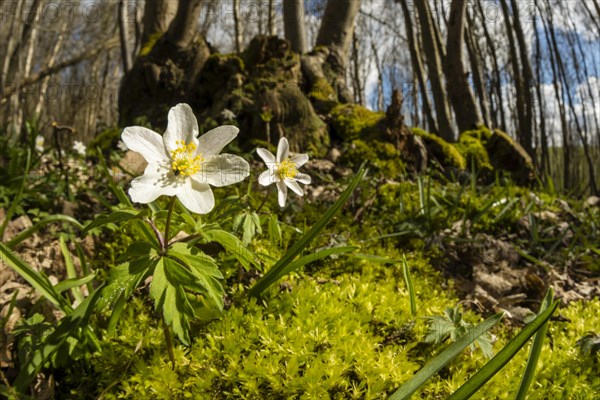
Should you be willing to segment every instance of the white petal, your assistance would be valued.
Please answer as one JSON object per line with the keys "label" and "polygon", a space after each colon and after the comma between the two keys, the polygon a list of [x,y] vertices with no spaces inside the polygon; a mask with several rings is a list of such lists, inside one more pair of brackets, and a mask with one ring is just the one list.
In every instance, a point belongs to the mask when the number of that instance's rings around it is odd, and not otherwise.
{"label": "white petal", "polygon": [[205,156],[216,155],[220,153],[224,147],[232,141],[237,135],[239,131],[237,127],[230,125],[224,125],[211,130],[200,137],[198,146],[197,153]]}
{"label": "white petal", "polygon": [[230,185],[241,181],[249,176],[249,164],[241,157],[229,154],[221,154],[207,157],[201,165],[201,170],[193,176],[193,179],[200,183],[209,184],[218,187]]}
{"label": "white petal", "polygon": [[271,170],[270,168],[262,173],[261,174],[258,179],[259,184],[264,185],[262,186],[267,186],[277,181],[276,175]]}
{"label": "white petal", "polygon": [[214,196],[208,184],[199,183],[192,179],[186,179],[185,183],[177,195],[178,198],[187,209],[198,214],[205,214],[211,211],[214,207]]}
{"label": "white petal", "polygon": [[277,181],[276,183],[278,191],[278,202],[280,206],[280,207],[284,207],[286,202],[287,194],[287,187],[283,181]]}
{"label": "white petal", "polygon": [[287,187],[288,187],[298,195],[301,196],[305,195],[304,194],[303,190],[297,182],[292,180],[287,180],[286,178],[285,183]]}
{"label": "white petal", "polygon": [[271,152],[266,149],[262,148],[257,148],[257,153],[262,159],[266,165],[270,167],[272,165],[276,164],[276,161],[277,162],[275,157]]}
{"label": "white petal", "polygon": [[277,153],[277,157],[276,161],[278,162],[282,162],[282,161],[287,159],[289,155],[289,145],[288,140],[284,137],[282,137],[279,142],[278,145]]}
{"label": "white petal", "polygon": [[122,139],[128,149],[140,153],[148,163],[159,163],[169,159],[168,158],[164,148],[163,139],[158,133],[146,128],[138,126],[134,126],[125,128],[121,136]]}
{"label": "white petal", "polygon": [[296,164],[296,167],[299,168],[301,167],[308,162],[309,158],[307,154],[297,154],[295,155],[290,157],[290,161],[291,161]]}
{"label": "white petal", "polygon": [[153,201],[162,195],[173,196],[177,194],[178,190],[178,182],[174,178],[172,174],[169,174],[168,166],[155,164],[149,164],[146,168],[143,175],[135,179],[131,183],[131,187],[129,190],[129,194],[133,202],[144,203],[148,203]]}
{"label": "white petal", "polygon": [[304,184],[310,184],[312,179],[310,178],[312,177],[307,174],[301,173],[297,173],[295,177],[293,178],[297,181]]}
{"label": "white petal", "polygon": [[170,109],[168,116],[168,123],[167,128],[163,136],[164,145],[168,155],[169,154],[178,147],[176,142],[182,140],[187,144],[192,143],[198,145],[198,140],[196,137],[199,131],[196,118],[190,106],[186,104],[182,103]]}

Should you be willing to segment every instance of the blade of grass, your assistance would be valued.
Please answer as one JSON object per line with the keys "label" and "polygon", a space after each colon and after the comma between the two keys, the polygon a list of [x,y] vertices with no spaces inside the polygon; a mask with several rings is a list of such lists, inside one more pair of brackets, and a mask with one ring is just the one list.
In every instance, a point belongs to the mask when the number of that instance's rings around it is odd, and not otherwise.
{"label": "blade of grass", "polygon": [[411,316],[415,316],[417,312],[416,301],[416,295],[415,293],[411,275],[409,269],[407,261],[405,255],[403,254],[402,262],[403,272],[404,279],[409,293],[410,306]]}
{"label": "blade of grass", "polygon": [[12,249],[24,240],[30,237],[37,232],[42,228],[47,225],[54,222],[62,222],[69,223],[75,226],[80,229],[83,229],[83,225],[81,224],[75,219],[69,216],[60,214],[56,214],[44,218],[29,228],[28,228],[17,235],[12,239],[5,244]]}
{"label": "blade of grass", "polygon": [[409,398],[428,380],[442,368],[463,352],[463,350],[467,347],[476,339],[491,328],[500,321],[503,315],[502,313],[498,313],[474,327],[470,327],[464,335],[439,354],[433,358],[408,381],[401,386],[395,393],[390,396],[389,400],[404,400]]}
{"label": "blade of grass", "polygon": [[455,392],[449,398],[449,400],[456,400],[469,398],[501,369],[507,363],[512,359],[515,355],[536,332],[547,322],[558,306],[558,301],[556,301],[534,319],[531,323],[526,326],[493,358],[487,363],[464,384]]}
{"label": "blade of grass", "polygon": [[365,169],[362,165],[359,171],[338,199],[313,226],[310,230],[299,239],[261,279],[256,282],[249,292],[249,296],[258,296],[274,283],[282,276],[281,271],[286,269],[287,267],[300,252],[309,245],[312,240],[321,232],[337,212],[348,199],[361,180],[365,173]]}
{"label": "blade of grass", "polygon": [[[62,234],[59,239],[59,246],[63,255],[65,262],[66,271],[68,280],[77,280],[77,275],[71,254],[66,243],[65,239]],[[84,300],[84,296],[83,296],[79,287],[76,285],[71,287],[71,292],[75,300],[80,303]]]}
{"label": "blade of grass", "polygon": [[285,275],[296,270],[301,267],[312,262],[325,258],[332,255],[338,255],[354,251],[359,248],[356,246],[346,246],[344,247],[338,247],[323,249],[307,255],[300,258],[290,263],[284,268],[280,270],[277,276],[273,276],[273,280],[275,281],[279,279]]}
{"label": "blade of grass", "polygon": [[[548,327],[548,321],[546,321],[540,328],[535,335],[532,347],[531,347],[524,375],[523,375],[515,400],[525,400],[528,391],[534,378],[536,366],[542,351],[543,344]],[[540,307],[540,313],[541,313],[550,307],[554,296],[554,292],[552,287],[550,287]]]}
{"label": "blade of grass", "polygon": [[24,279],[36,289],[49,301],[66,314],[70,314],[71,310],[71,306],[67,303],[66,299],[57,292],[48,278],[34,269],[28,264],[23,261],[8,248],[4,244],[0,243],[0,255],[2,256],[2,260],[17,272]]}

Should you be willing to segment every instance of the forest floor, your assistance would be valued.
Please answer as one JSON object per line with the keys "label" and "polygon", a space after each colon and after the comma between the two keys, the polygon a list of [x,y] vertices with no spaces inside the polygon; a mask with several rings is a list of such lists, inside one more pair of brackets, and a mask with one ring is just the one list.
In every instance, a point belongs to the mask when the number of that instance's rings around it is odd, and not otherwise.
{"label": "forest floor", "polygon": [[[154,312],[144,284],[132,294],[117,325],[111,327],[110,310],[101,310],[89,320],[100,341],[95,348],[83,350],[73,343],[43,367],[30,388],[35,398],[243,398],[386,398],[452,341],[454,330],[477,323],[496,312],[505,312],[504,320],[485,338],[495,354],[534,316],[550,286],[562,304],[552,317],[529,399],[593,399],[600,391],[599,356],[600,326],[600,198],[572,199],[545,189],[519,187],[502,178],[484,185],[472,177],[462,184],[439,173],[391,180],[375,169],[369,171],[343,209],[311,245],[311,251],[339,246],[355,246],[353,252],[317,260],[284,277],[258,300],[247,296],[248,289],[308,228],[317,222],[346,186],[354,172],[325,160],[311,160],[304,169],[314,178],[304,198],[290,198],[290,204],[280,210],[275,194],[259,187],[253,177],[237,188],[216,189],[215,196],[227,207],[206,216],[203,223],[218,223],[239,237],[260,260],[260,268],[242,268],[239,261],[217,246],[214,255],[224,276],[225,308],[220,315],[201,314],[191,327],[191,346],[175,345],[175,369],[171,369],[160,319]],[[88,295],[90,289],[102,283],[140,233],[131,226],[110,225],[83,236],[69,224],[42,224],[39,229],[32,228],[50,215],[69,215],[84,225],[119,202],[107,181],[127,190],[129,178],[121,172],[109,176],[82,159],[71,172],[70,201],[58,200],[65,188],[60,173],[29,182],[22,205],[13,209],[2,238],[26,264],[45,275],[54,284],[95,272],[94,281],[79,285],[81,299],[72,298],[75,305]],[[64,316],[4,260],[0,270],[1,364],[5,394],[34,348]],[[418,393],[421,398],[445,399],[486,363],[486,341],[480,342],[443,368]],[[523,374],[529,350],[529,343],[472,398],[490,399],[513,398]],[[416,310],[412,311],[402,263],[404,256],[414,284]],[[235,223],[235,215],[257,214],[256,223]],[[3,196],[10,197],[10,186],[3,187]],[[2,222],[10,205],[0,209]],[[161,209],[167,201],[159,198]]]}

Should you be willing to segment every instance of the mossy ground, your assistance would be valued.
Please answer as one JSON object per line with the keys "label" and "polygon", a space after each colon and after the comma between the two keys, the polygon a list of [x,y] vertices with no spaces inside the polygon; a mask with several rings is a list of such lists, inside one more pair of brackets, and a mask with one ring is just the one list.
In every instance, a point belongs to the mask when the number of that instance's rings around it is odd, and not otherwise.
{"label": "mossy ground", "polygon": [[[194,342],[189,349],[178,345],[175,350],[176,368],[171,370],[160,322],[152,311],[152,305],[137,296],[130,302],[114,336],[104,337],[101,351],[79,362],[60,387],[71,398],[101,397],[106,399],[121,398],[244,398],[248,399],[281,398],[386,398],[441,349],[423,343],[427,329],[426,316],[441,315],[445,307],[452,307],[461,300],[429,259],[443,256],[437,248],[427,245],[427,237],[434,231],[441,231],[460,218],[474,220],[483,205],[506,196],[524,201],[508,211],[494,206],[472,226],[472,230],[490,232],[513,229],[527,212],[526,200],[532,192],[509,185],[493,185],[474,192],[457,184],[425,180],[420,186],[429,188],[425,215],[418,183],[409,181],[383,184],[374,179],[364,183],[355,195],[356,205],[376,194],[377,201],[363,214],[360,224],[353,220],[353,208],[349,206],[317,241],[315,248],[338,242],[361,246],[358,254],[317,262],[285,278],[261,299],[248,299],[245,285],[236,279],[237,265],[230,260],[220,260],[227,282],[229,307],[221,317],[207,324],[197,324],[192,334]],[[532,399],[560,398],[593,399],[600,389],[597,363],[592,356],[580,353],[575,341],[587,332],[597,330],[600,325],[600,300],[576,302],[559,309],[560,320],[552,321],[530,395]],[[467,351],[437,374],[418,394],[421,399],[445,399],[487,362],[481,351]],[[529,348],[528,344],[494,379],[483,387],[474,399],[513,399],[523,371]],[[289,206],[295,211],[280,214],[281,223],[299,227],[317,219],[327,205],[314,200],[305,202],[301,210],[296,203]],[[418,308],[416,317],[411,316],[408,295],[398,258],[407,255],[416,291]],[[280,255],[284,248],[271,244],[266,233],[253,238],[251,246],[264,260]],[[517,330],[506,325],[493,330],[498,339],[494,346],[495,353],[516,334]],[[539,193],[539,197],[551,210],[557,200],[553,195]],[[292,243],[297,234],[288,228],[284,233],[284,243]],[[465,319],[473,324],[483,317],[468,311]],[[408,234],[386,239],[380,237],[408,229]],[[267,208],[276,209],[272,199],[267,202]],[[590,217],[592,222],[599,218],[597,212]]]}

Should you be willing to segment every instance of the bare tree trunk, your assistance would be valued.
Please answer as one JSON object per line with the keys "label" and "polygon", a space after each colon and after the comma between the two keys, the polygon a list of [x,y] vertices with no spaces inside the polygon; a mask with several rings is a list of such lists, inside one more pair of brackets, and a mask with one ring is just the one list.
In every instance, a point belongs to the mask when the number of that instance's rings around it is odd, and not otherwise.
{"label": "bare tree trunk", "polygon": [[283,13],[285,38],[290,41],[292,50],[301,54],[305,53],[307,49],[306,42],[306,37],[304,17],[304,0],[287,0],[283,2]]}
{"label": "bare tree trunk", "polygon": [[361,83],[360,69],[359,50],[358,37],[354,31],[353,35],[352,50],[353,71],[352,75],[354,96],[355,98],[355,102],[361,105],[364,105],[364,101],[362,88]]}
{"label": "bare tree trunk", "polygon": [[187,0],[185,1],[180,1],[178,9],[174,19],[170,25],[168,30],[168,34],[170,41],[180,48],[185,48],[189,46],[196,35],[198,22],[201,10],[202,0]]}
{"label": "bare tree trunk", "polygon": [[[138,56],[132,69],[123,77],[119,93],[120,124],[132,123],[135,118],[144,117],[157,126],[162,126],[166,121],[165,108],[184,101],[191,102],[194,98],[196,87],[196,81],[210,53],[208,45],[203,38],[198,35],[198,29],[202,0],[180,1],[175,17],[164,34],[153,45],[149,46],[148,52]],[[164,16],[155,16],[152,20],[164,21]]]}
{"label": "bare tree trunk", "polygon": [[[492,121],[495,121],[494,127],[500,127],[500,130],[507,131],[506,118],[503,105],[503,97],[501,88],[502,82],[500,74],[500,69],[498,63],[499,58],[498,58],[492,38],[487,28],[486,20],[486,14],[482,6],[481,1],[477,1],[476,4],[477,4],[480,17],[483,21],[482,25],[487,44],[489,49],[493,66],[493,75],[489,98],[491,102],[492,96],[492,88],[496,95],[498,106],[495,110],[491,107],[491,115]],[[498,117],[498,113],[500,116],[498,122]]]}
{"label": "bare tree trunk", "polygon": [[316,46],[323,46],[328,47],[342,69],[346,66],[349,48],[351,44],[354,27],[354,23],[360,7],[361,0],[346,0],[342,1],[336,0],[328,0],[324,15],[321,24],[316,43]]}
{"label": "bare tree trunk", "polygon": [[428,92],[424,77],[424,73],[422,59],[416,39],[410,12],[406,0],[397,0],[401,4],[405,26],[413,68],[413,72],[416,76],[418,83],[424,110],[426,115],[429,126],[429,130],[435,132],[439,132],[438,126],[436,121],[433,117],[431,104],[430,104]]}
{"label": "bare tree trunk", "polygon": [[142,43],[147,43],[151,36],[157,33],[162,33],[166,32],[177,11],[178,2],[173,0],[147,0],[144,8],[143,25]]}
{"label": "bare tree trunk", "polygon": [[121,46],[121,54],[123,66],[124,73],[130,70],[132,65],[132,61],[130,49],[130,44],[128,27],[125,19],[126,17],[126,8],[127,6],[124,0],[120,0],[118,6],[119,26],[119,30]]}
{"label": "bare tree trunk", "polygon": [[235,47],[237,53],[241,53],[242,49],[242,44],[243,40],[242,35],[240,21],[240,0],[233,0],[233,9],[234,25]]}
{"label": "bare tree trunk", "polygon": [[448,141],[454,141],[456,136],[452,124],[447,99],[446,92],[442,81],[443,77],[442,60],[442,52],[437,45],[435,36],[437,36],[433,28],[433,23],[430,10],[427,1],[416,1],[415,4],[421,27],[422,37],[428,69],[428,76],[430,81],[433,94],[437,120],[439,129],[438,135]]}
{"label": "bare tree trunk", "polygon": [[566,115],[564,108],[564,94],[559,75],[557,71],[555,56],[553,49],[552,51],[553,43],[548,32],[554,29],[550,19],[547,26],[544,19],[542,19],[546,41],[549,50],[550,58],[550,64],[553,76],[552,82],[554,88],[555,98],[559,108],[560,121],[561,123],[563,164],[562,165],[562,189],[568,191],[571,187],[571,181],[569,168],[571,163],[571,156],[569,130]]}
{"label": "bare tree trunk", "polygon": [[[53,48],[49,58],[45,63],[48,67],[54,67],[56,60],[56,58],[64,40],[65,34],[65,30],[67,27],[68,21],[65,17],[60,32]],[[49,76],[46,76],[42,81],[40,88],[40,93],[37,102],[35,110],[35,115],[41,116],[42,111],[43,101],[46,95]]]}
{"label": "bare tree trunk", "polygon": [[[483,122],[486,126],[491,127],[489,107],[489,98],[486,91],[484,79],[482,70],[485,69],[485,57],[482,50],[474,34],[474,29],[475,27],[473,19],[470,15],[467,9],[468,33],[466,41],[471,67],[471,71],[476,89],[482,116]],[[482,68],[481,63],[484,67]]]}
{"label": "bare tree trunk", "polygon": [[446,51],[447,55],[445,65],[448,94],[455,113],[457,124],[460,132],[476,128],[481,122],[474,98],[468,83],[463,64],[462,55],[463,53],[462,44],[464,40],[464,24],[466,16],[466,0],[453,0],[451,4],[450,15],[448,29]]}
{"label": "bare tree trunk", "polygon": [[270,36],[275,36],[276,34],[275,15],[275,11],[274,0],[269,0],[268,5],[268,31]]}
{"label": "bare tree trunk", "polygon": [[377,89],[377,110],[381,112],[384,108],[383,99],[383,74],[379,58],[377,49],[375,45],[374,41],[371,41],[372,53],[373,51],[375,65],[378,73]]}
{"label": "bare tree trunk", "polygon": [[323,81],[334,89],[337,95],[337,100],[347,103],[352,101],[352,97],[346,83],[346,68],[349,50],[352,40],[355,20],[360,8],[361,0],[328,0],[317,38],[316,46],[313,52],[302,58],[302,69],[311,86]]}
{"label": "bare tree trunk", "polygon": [[532,157],[534,149],[532,143],[533,115],[533,102],[531,90],[533,85],[533,76],[526,45],[519,12],[519,7],[515,0],[511,0],[511,4],[514,16],[514,20],[513,24],[518,45],[523,77],[522,87],[523,105],[523,120],[520,125],[523,147]]}

